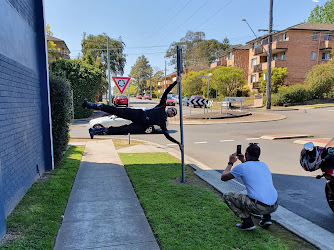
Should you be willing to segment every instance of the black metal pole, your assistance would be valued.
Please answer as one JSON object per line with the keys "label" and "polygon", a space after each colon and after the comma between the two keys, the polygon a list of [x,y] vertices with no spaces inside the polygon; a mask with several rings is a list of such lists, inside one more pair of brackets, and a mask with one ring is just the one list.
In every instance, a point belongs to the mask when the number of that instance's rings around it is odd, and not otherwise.
{"label": "black metal pole", "polygon": [[[181,81],[178,85],[179,89],[179,107],[180,125],[180,132],[181,144],[184,145],[183,134],[183,123],[182,96],[182,90]],[[182,73],[183,69],[182,60],[182,49],[177,46],[177,76],[180,77]],[[184,183],[185,183],[185,175],[184,156],[184,147],[182,147],[181,151],[181,155],[182,173],[182,177],[181,182]]]}

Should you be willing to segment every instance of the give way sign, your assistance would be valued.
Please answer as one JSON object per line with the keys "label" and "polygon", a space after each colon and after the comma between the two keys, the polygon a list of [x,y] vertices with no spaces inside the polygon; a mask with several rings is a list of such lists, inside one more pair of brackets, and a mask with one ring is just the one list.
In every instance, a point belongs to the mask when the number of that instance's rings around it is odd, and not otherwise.
{"label": "give way sign", "polygon": [[127,77],[112,77],[115,83],[121,94],[123,94],[124,91],[131,78]]}

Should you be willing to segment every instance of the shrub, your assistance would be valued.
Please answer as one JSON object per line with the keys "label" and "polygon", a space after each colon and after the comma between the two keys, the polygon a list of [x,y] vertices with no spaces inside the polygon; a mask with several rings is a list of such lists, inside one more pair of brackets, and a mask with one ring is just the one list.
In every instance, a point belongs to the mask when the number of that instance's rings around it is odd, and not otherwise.
{"label": "shrub", "polygon": [[310,99],[312,91],[307,86],[299,84],[298,84],[283,88],[280,88],[279,92],[277,93],[272,95],[272,104],[274,105],[281,106],[286,103],[302,103]]}
{"label": "shrub", "polygon": [[309,87],[312,92],[313,96],[312,97],[313,99],[317,99],[322,98],[333,92],[334,86],[334,61],[331,59],[328,63],[314,66],[310,72],[308,74],[306,79],[306,83]]}
{"label": "shrub", "polygon": [[54,62],[50,64],[50,71],[54,74],[58,76],[63,77],[69,80],[73,91],[73,96],[74,110],[75,118],[84,118],[88,117],[92,114],[92,110],[88,109],[84,109],[81,107],[83,99],[86,98],[90,101],[95,102],[95,98],[102,83],[102,71],[98,68],[94,66],[87,64],[80,60],[60,60]]}
{"label": "shrub", "polygon": [[51,106],[52,128],[53,142],[53,146],[55,165],[58,165],[63,155],[63,152],[66,151],[69,139],[69,125],[71,118],[71,92],[70,83],[66,79],[59,77],[50,74],[50,94]]}

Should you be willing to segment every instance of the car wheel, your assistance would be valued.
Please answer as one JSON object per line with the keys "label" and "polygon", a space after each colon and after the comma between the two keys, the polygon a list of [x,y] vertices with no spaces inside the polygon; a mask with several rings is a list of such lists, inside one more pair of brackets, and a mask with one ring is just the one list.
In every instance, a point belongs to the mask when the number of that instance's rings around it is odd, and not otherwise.
{"label": "car wheel", "polygon": [[149,127],[144,131],[146,134],[150,134],[154,132],[154,128],[155,127],[151,126]]}

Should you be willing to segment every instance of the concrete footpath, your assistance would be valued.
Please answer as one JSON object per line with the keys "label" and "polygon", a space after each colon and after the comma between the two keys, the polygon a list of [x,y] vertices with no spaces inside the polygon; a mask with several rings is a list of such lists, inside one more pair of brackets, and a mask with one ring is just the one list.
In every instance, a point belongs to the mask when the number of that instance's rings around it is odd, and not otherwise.
{"label": "concrete footpath", "polygon": [[[116,151],[111,139],[85,142],[72,143],[72,145],[86,145],[83,157],[66,209],[63,222],[60,228],[55,245],[55,249],[160,249],[153,234],[118,155],[118,153],[133,153],[166,152],[175,157],[180,159],[180,152],[172,148],[148,142],[124,148]],[[334,235],[326,230],[280,206],[272,216],[275,221],[321,249],[333,249],[334,243]],[[195,174],[221,192],[237,191],[245,193],[244,186],[233,180],[226,182],[220,180],[221,174],[198,161],[186,155],[184,162],[196,170]]]}
{"label": "concrete footpath", "polygon": [[89,141],[86,146],[78,172],[76,177],[64,215],[63,221],[57,236],[54,249],[60,250],[71,249],[141,249],[159,249],[158,245],[129,179],[113,144],[112,140],[100,140],[98,141]]}

